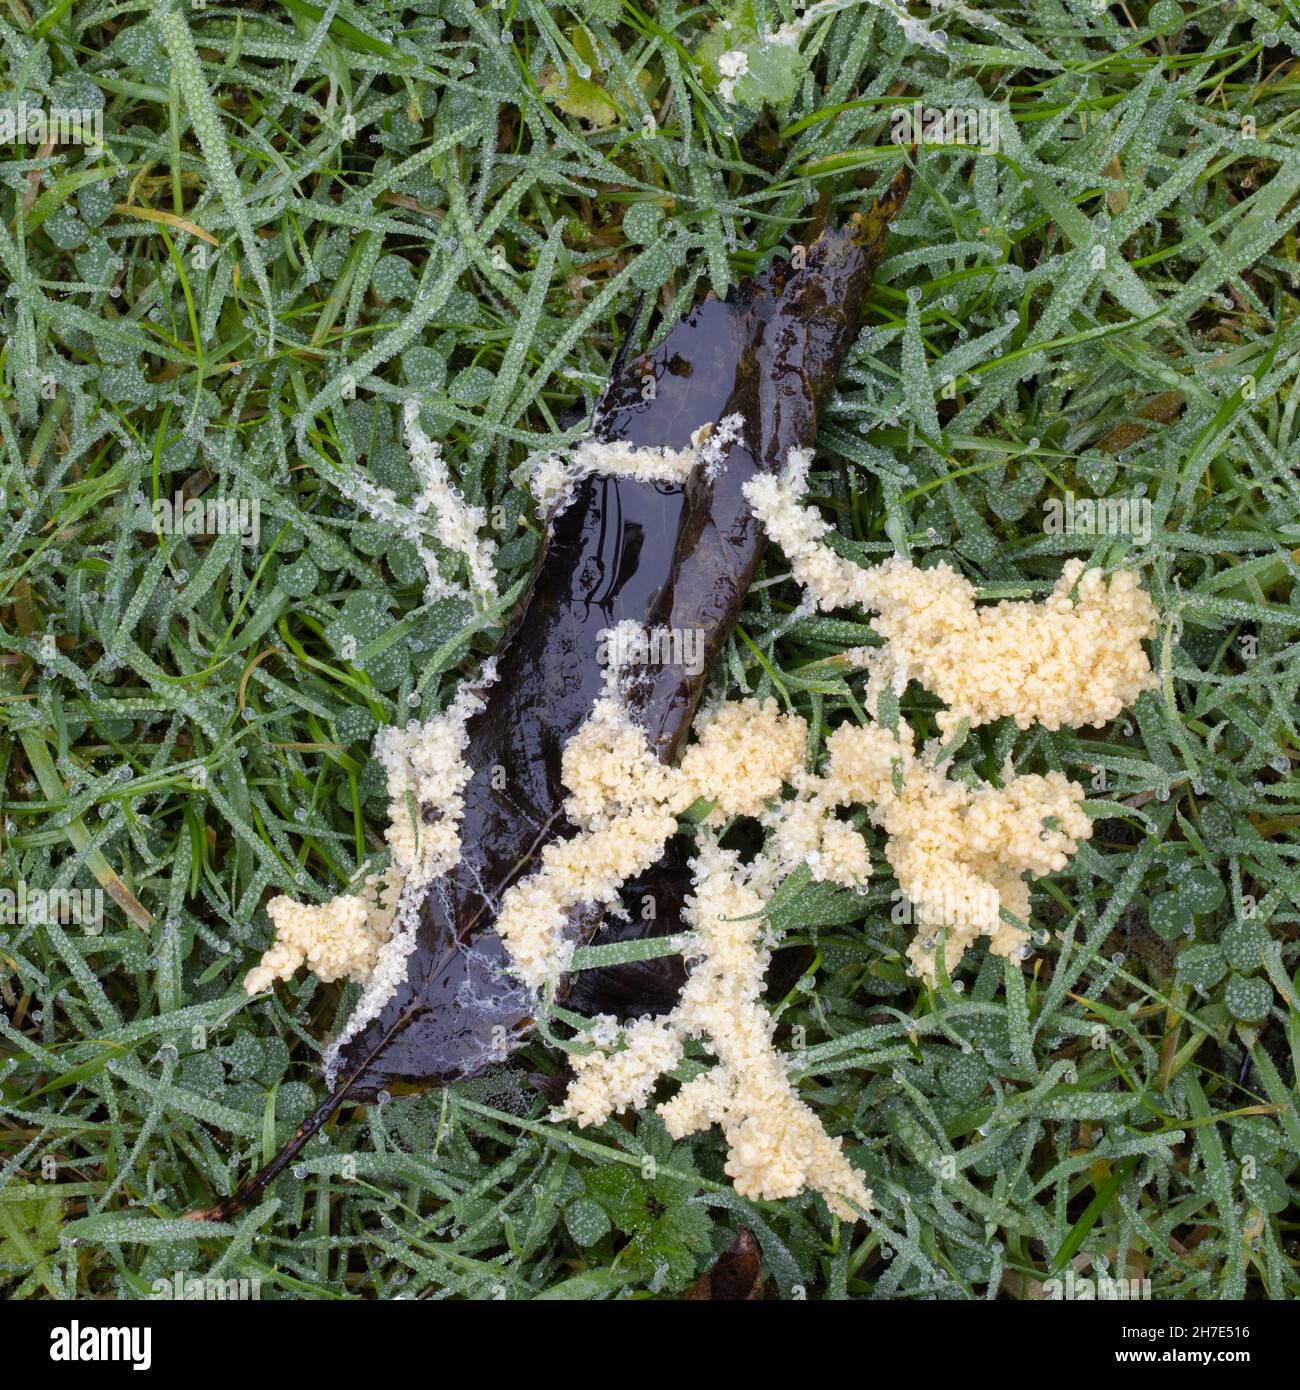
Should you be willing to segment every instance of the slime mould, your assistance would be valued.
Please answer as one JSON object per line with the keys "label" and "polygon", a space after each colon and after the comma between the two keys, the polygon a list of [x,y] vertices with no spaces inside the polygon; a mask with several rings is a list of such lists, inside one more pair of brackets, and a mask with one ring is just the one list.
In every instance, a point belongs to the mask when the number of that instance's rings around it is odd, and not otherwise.
{"label": "slime mould", "polygon": [[[717,470],[696,469],[684,485],[597,474],[586,478],[549,522],[526,596],[497,653],[497,678],[467,728],[466,765],[475,771],[464,793],[460,863],[428,888],[405,978],[380,1013],[340,1047],[331,1070],[332,1094],[266,1171],[206,1216],[225,1216],[256,1195],[339,1103],[470,1077],[505,1055],[533,1026],[536,998],[508,974],[506,947],[491,925],[503,892],[527,873],[548,838],[574,833],[564,814],[560,756],[603,690],[605,670],[597,656],[602,632],[624,621],[702,635],[702,663],[646,665],[631,672],[624,701],[661,760],[673,760],[689,731],[709,669],[735,623],[764,549],[765,536],[741,489],[756,470],[779,470],[791,449],[809,449],[858,322],[860,306],[883,255],[887,229],[908,194],[911,173],[904,167],[868,211],[822,233],[807,249],[803,265],[777,257],[756,277],[691,309],[654,350],[616,368],[593,416],[593,435],[601,441],[686,450],[700,426],[739,414],[744,425]],[[681,958],[670,957],[568,976],[556,995],[572,1007],[624,1017],[671,1008],[683,978]],[[602,941],[675,929],[687,876],[672,849],[663,866],[628,888],[629,921],[612,923]],[[572,911],[567,930],[579,944],[593,938],[605,910],[586,906]],[[657,897],[654,922],[639,920],[640,893]]]}
{"label": "slime mould", "polygon": [[[904,172],[871,212],[816,240],[799,271],[778,257],[757,280],[695,307],[653,351],[627,364],[613,379],[595,410],[594,433],[603,440],[685,450],[699,426],[739,413],[745,426],[713,480],[697,470],[683,486],[598,474],[580,483],[574,501],[554,517],[526,599],[497,659],[497,680],[468,728],[467,764],[475,772],[464,793],[460,864],[429,888],[406,979],[381,1013],[340,1051],[338,1078],[354,1100],[405,1084],[445,1083],[479,1071],[532,1026],[535,1000],[507,974],[505,945],[490,927],[503,891],[528,872],[546,839],[572,832],[563,812],[562,753],[604,687],[605,669],[596,657],[602,633],[628,618],[646,627],[702,633],[703,659],[692,676],[672,662],[632,671],[624,703],[662,761],[673,760],[686,737],[712,661],[732,629],[761,557],[765,537],[741,490],[756,469],[777,470],[792,448],[808,448],[857,326],[860,305],[883,251],[885,230],[907,192]],[[591,939],[606,914],[599,906],[575,909],[568,930],[579,943]],[[609,975],[607,988],[584,990],[584,1006],[598,1012],[621,985]]]}

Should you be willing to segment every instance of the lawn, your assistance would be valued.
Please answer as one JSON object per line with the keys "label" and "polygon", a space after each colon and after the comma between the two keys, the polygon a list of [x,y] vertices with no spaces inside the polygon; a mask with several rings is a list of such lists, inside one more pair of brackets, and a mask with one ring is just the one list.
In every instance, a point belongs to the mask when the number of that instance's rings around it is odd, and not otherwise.
{"label": "lawn", "polygon": [[[0,929],[0,1294],[9,1298],[144,1297],[175,1276],[256,1281],[262,1299],[674,1298],[744,1229],[757,1237],[768,1295],[812,1299],[1036,1299],[1070,1278],[1129,1280],[1156,1301],[1300,1297],[1300,734],[1300,418],[1300,30],[1281,4],[995,0],[980,6],[823,0],[799,21],[787,1],[588,0],[199,2],[15,0],[3,12],[0,479]],[[460,1085],[341,1109],[261,1199],[224,1224],[181,1219],[235,1191],[325,1097],[319,1059],[360,992],[304,973],[250,1000],[241,981],[272,940],[267,899],[325,900],[382,857],[387,795],[372,743],[379,728],[440,711],[492,653],[526,580],[542,527],[525,486],[529,460],[575,437],[625,341],[648,347],[688,308],[858,209],[910,158],[915,175],[821,430],[809,489],[846,557],[950,562],[989,599],[1042,599],[1069,557],[1137,572],[1161,615],[1148,651],[1160,682],[1105,728],[977,727],[955,753],[955,775],[1061,771],[1085,786],[1095,832],[1064,869],[1033,883],[1034,952],[1018,962],[975,948],[931,989],[906,970],[911,927],[882,854],[866,896],[816,885],[783,895],[772,925],[812,960],[779,1008],[778,1040],[796,1037],[798,1089],[873,1188],[874,1211],[850,1224],[814,1195],[754,1202],[734,1191],[716,1127],[675,1143],[651,1110],[585,1129],[547,1119],[552,1103],[529,1078],[559,1073],[569,1032],[556,1017],[511,1059]],[[713,675],[714,691],[779,699],[821,734],[860,712],[863,677],[835,658],[873,638],[863,618],[801,611],[787,561],[774,546]],[[408,513],[375,507],[370,483],[408,502],[416,484],[401,430],[408,398],[496,541],[498,605],[428,596]],[[19,897],[82,889],[103,915],[60,923]],[[83,112],[102,143],[51,138],[30,110]],[[930,737],[938,704],[914,682],[900,714]],[[1110,525],[1052,524],[1085,503],[1104,500]],[[177,497],[228,507],[174,525]]]}

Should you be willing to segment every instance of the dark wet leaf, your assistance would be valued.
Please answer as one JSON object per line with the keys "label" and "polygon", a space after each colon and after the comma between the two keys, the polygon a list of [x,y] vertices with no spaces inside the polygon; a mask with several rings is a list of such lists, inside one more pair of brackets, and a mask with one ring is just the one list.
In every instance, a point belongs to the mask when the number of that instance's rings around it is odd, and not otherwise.
{"label": "dark wet leaf", "polygon": [[[883,253],[888,226],[907,195],[910,179],[904,169],[870,210],[823,234],[797,259],[775,258],[756,278],[693,308],[652,351],[618,365],[592,421],[599,438],[685,450],[698,427],[739,413],[745,428],[713,481],[698,471],[682,486],[595,475],[579,486],[575,500],[548,524],[525,598],[498,652],[498,678],[468,729],[467,764],[476,771],[465,792],[460,865],[428,889],[405,980],[380,1014],[343,1048],[335,1090],[275,1162],[234,1201],[240,1205],[256,1194],[342,1100],[372,1101],[379,1092],[446,1083],[475,1075],[527,1036],[533,1026],[534,997],[508,974],[506,947],[491,927],[503,892],[527,873],[547,840],[574,833],[563,812],[562,750],[587,717],[605,676],[597,655],[600,633],[624,620],[702,634],[702,664],[645,666],[629,683],[628,706],[662,760],[673,760],[685,740],[711,664],[732,630],[763,553],[765,537],[741,490],[756,471],[778,471],[793,448],[811,448],[845,354],[854,339],[862,301]],[[588,1011],[632,1015],[671,1008],[683,975],[676,957],[596,970],[576,987],[575,1002]],[[670,862],[651,877],[665,904],[649,923],[633,912],[627,936],[675,930],[684,874]],[[581,945],[591,940],[603,921],[601,908],[573,911],[568,932]],[[575,991],[571,976],[559,997]],[[601,941],[619,940],[618,926]]]}
{"label": "dark wet leaf", "polygon": [[[546,839],[573,833],[563,813],[562,749],[585,720],[604,682],[597,652],[600,632],[623,621],[703,632],[703,662],[694,675],[674,664],[647,666],[631,684],[628,707],[663,760],[673,759],[686,737],[712,661],[731,630],[762,555],[765,540],[741,489],[756,470],[778,470],[791,449],[813,446],[819,418],[856,330],[860,305],[882,253],[886,226],[908,190],[900,175],[879,207],[814,242],[800,271],[781,258],[723,300],[706,300],[688,314],[654,351],[634,360],[615,376],[596,410],[597,433],[643,447],[687,448],[697,428],[739,412],[746,428],[712,484],[697,472],[683,487],[600,475],[587,481],[549,529],[524,604],[498,656],[498,676],[483,711],[470,722],[467,762],[476,772],[465,792],[461,864],[429,890],[406,980],[384,1011],[344,1049],[339,1082],[351,1099],[369,1099],[394,1085],[442,1083],[473,1074],[532,1028],[534,999],[507,974],[505,946],[490,928],[503,891],[528,872]],[[611,974],[583,992],[587,1006],[625,1013],[640,984],[647,996],[636,1013],[660,1004],[678,966],[649,961]],[[598,907],[573,912],[570,932],[581,944],[591,940],[604,915]],[[659,931],[674,914],[660,911],[654,920]],[[646,377],[655,378],[654,396],[645,399]]]}
{"label": "dark wet leaf", "polygon": [[729,1246],[710,1269],[683,1296],[688,1300],[736,1301],[762,1300],[763,1286],[760,1250],[754,1237],[748,1229],[742,1227]]}

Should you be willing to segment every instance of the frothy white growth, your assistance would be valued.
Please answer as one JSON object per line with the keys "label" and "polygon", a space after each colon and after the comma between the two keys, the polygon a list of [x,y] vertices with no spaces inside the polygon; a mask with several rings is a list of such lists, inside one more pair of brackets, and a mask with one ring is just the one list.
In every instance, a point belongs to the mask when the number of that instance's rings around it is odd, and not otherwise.
{"label": "frothy white growth", "polygon": [[870,604],[880,614],[871,625],[887,640],[879,668],[872,671],[868,700],[889,681],[917,679],[950,707],[937,721],[945,737],[952,735],[963,718],[974,727],[1008,715],[1024,730],[1036,722],[1052,730],[1065,726],[1103,726],[1143,692],[1159,685],[1141,642],[1155,634],[1158,613],[1132,571],[1119,571],[1108,579],[1076,558],[1067,560],[1053,592],[1041,603],[1006,601],[976,609],[974,586],[945,563],[923,571],[896,557],[875,568]]}
{"label": "frothy white growth", "polygon": [[[572,810],[595,824],[617,826],[646,795],[663,811],[701,795],[718,802],[714,818],[757,814],[770,833],[762,853],[748,866],[706,837],[692,866],[696,891],[687,901],[686,921],[695,929],[683,952],[692,967],[677,1006],[664,1018],[635,1020],[611,1043],[603,1025],[595,1049],[572,1058],[575,1078],[556,1117],[596,1125],[622,1109],[646,1105],[658,1080],[680,1062],[687,1039],[701,1039],[717,1059],[717,1066],[686,1084],[658,1110],[674,1138],[717,1122],[731,1147],[726,1169],[743,1195],[766,1199],[790,1196],[810,1186],[845,1218],[871,1201],[866,1186],[792,1086],[772,1039],[772,1020],[762,1002],[763,979],[770,955],[764,911],[775,889],[801,863],[817,878],[861,888],[872,871],[866,840],[850,825],[835,818],[837,808],[864,804],[889,837],[887,855],[923,926],[908,952],[915,968],[933,984],[937,930],[945,926],[949,969],[981,932],[997,954],[1018,954],[1025,934],[999,917],[1001,907],[1027,921],[1030,895],[1021,874],[1057,872],[1092,828],[1079,806],[1084,792],[1061,775],[1013,777],[1004,788],[970,788],[913,753],[911,731],[843,725],[826,742],[830,765],[822,777],[802,771],[805,722],[752,701],[725,705],[702,722],[701,739],[682,759],[680,791],[674,792],[674,773],[655,764],[645,740],[609,697],[570,747],[580,750],[565,768],[566,783],[575,789]],[[530,941],[524,968],[543,979],[542,961],[568,963],[560,919]],[[948,912],[954,900],[978,905],[974,914]],[[795,786],[795,799],[779,801],[782,784]]]}
{"label": "frothy white growth", "polygon": [[[811,1186],[845,1217],[869,1203],[867,1188],[789,1082],[760,996],[771,943],[764,942],[765,907],[779,883],[802,864],[818,879],[861,888],[872,871],[867,842],[837,811],[862,806],[887,838],[886,855],[920,927],[907,953],[917,974],[935,984],[941,930],[948,972],[981,934],[995,954],[1020,958],[1029,948],[1024,930],[1031,909],[1027,876],[1060,872],[1091,830],[1082,788],[1059,774],[1016,776],[1008,761],[1000,788],[951,780],[931,747],[918,757],[911,727],[841,726],[827,740],[828,767],[820,777],[802,767],[804,721],[749,702],[723,705],[697,722],[698,737],[675,772],[660,767],[619,706],[616,677],[566,754],[564,777],[572,792],[570,813],[597,833],[641,812],[666,815],[702,796],[716,803],[705,825],[756,815],[769,833],[762,853],[747,867],[705,834],[693,866],[696,894],[688,900],[690,974],[677,1006],[665,1018],[636,1020],[612,1044],[603,1025],[594,1049],[573,1058],[575,1077],[558,1116],[586,1126],[648,1101],[657,1082],[681,1061],[687,1039],[702,1040],[718,1064],[685,1084],[659,1111],[674,1138],[718,1122],[731,1148],[726,1169],[743,1195],[778,1199]],[[1154,631],[1155,609],[1130,573],[1110,580],[1072,560],[1048,601],[976,610],[974,588],[946,565],[924,573],[897,559],[867,569],[835,554],[824,542],[828,524],[800,503],[811,456],[793,449],[781,478],[759,475],[745,486],[750,503],[814,600],[824,608],[858,606],[876,612],[884,653],[859,650],[846,655],[872,669],[871,709],[884,686],[918,678],[950,705],[938,722],[948,738],[965,718],[975,725],[1011,713],[1021,724],[1102,723],[1154,681],[1141,642]],[[562,913],[529,938],[523,968],[533,980],[548,980],[568,964]]]}
{"label": "frothy white growth", "polygon": [[[495,541],[483,536],[487,520],[484,508],[469,504],[452,481],[438,443],[429,439],[419,426],[419,401],[409,400],[404,404],[403,421],[412,463],[422,487],[412,504],[416,514],[433,513],[435,537],[449,549],[463,556],[469,573],[473,594],[481,607],[490,607],[498,597],[493,559],[496,548]],[[426,559],[430,577],[429,599],[440,596],[446,587],[435,564]]]}
{"label": "frothy white growth", "polygon": [[866,606],[870,572],[830,550],[822,540],[833,528],[814,508],[801,505],[813,456],[811,450],[790,449],[782,474],[758,473],[744,484],[745,496],[770,537],[784,552],[797,582],[807,590],[821,608],[828,610],[841,607]]}
{"label": "frothy white growth", "polygon": [[568,461],[562,454],[548,453],[535,459],[528,480],[539,515],[560,514],[572,503],[579,479],[574,475]]}
{"label": "frothy white growth", "polygon": [[758,813],[802,765],[806,726],[798,716],[780,715],[775,702],[744,701],[724,707],[700,726],[699,737],[678,767],[665,766],[655,757],[643,731],[631,722],[618,695],[618,669],[606,672],[606,691],[562,754],[562,776],[569,793],[564,809],[579,833],[569,840],[551,841],[542,850],[538,867],[504,894],[495,927],[509,948],[514,973],[532,989],[555,981],[569,965],[573,947],[564,935],[569,912],[583,903],[613,904],[626,880],[652,867],[662,856],[666,842],[676,830],[676,817],[704,794],[717,803],[712,818]]}
{"label": "frothy white growth", "polygon": [[[569,914],[581,904],[616,906],[622,885],[657,862],[682,813],[701,799],[714,803],[701,828],[686,911],[689,975],[677,1005],[666,1017],[627,1024],[599,1018],[587,1036],[596,1047],[573,1058],[574,1079],[557,1116],[586,1126],[648,1101],[657,1082],[681,1062],[687,1042],[698,1041],[717,1060],[658,1109],[674,1138],[717,1123],[730,1145],[726,1169],[743,1195],[772,1200],[813,1188],[846,1219],[870,1205],[866,1184],[792,1086],[761,995],[773,941],[766,914],[772,895],[789,874],[806,865],[814,879],[861,889],[873,871],[866,838],[840,812],[867,818],[887,836],[885,854],[921,925],[907,953],[917,974],[934,984],[941,928],[948,972],[981,934],[996,954],[1018,957],[1029,949],[1023,924],[1031,912],[1027,876],[1059,872],[1091,831],[1082,788],[1060,774],[1017,776],[1007,761],[1002,788],[951,780],[932,743],[918,755],[912,728],[844,725],[828,736],[823,774],[806,769],[807,724],[769,699],[728,702],[703,713],[678,767],[661,764],[623,704],[619,653],[634,649],[638,625],[626,621],[609,634],[605,690],[561,755],[566,811],[576,834],[544,844],[533,871],[505,892],[496,923],[516,975],[533,990],[554,982],[572,963]],[[745,486],[750,503],[817,605],[868,608],[885,648],[845,653],[871,670],[867,704],[874,713],[885,685],[921,680],[949,705],[938,720],[946,740],[965,718],[975,725],[1010,713],[1022,724],[1102,723],[1154,682],[1141,641],[1154,630],[1155,608],[1130,573],[1110,579],[1069,560],[1049,600],[976,609],[974,587],[945,564],[924,572],[897,558],[865,569],[826,546],[827,523],[800,503],[811,455],[794,449],[780,478],[759,475]],[[347,975],[367,982],[361,1004],[325,1060],[332,1085],[339,1048],[380,1012],[405,973],[422,891],[459,861],[468,719],[480,703],[477,691],[463,691],[443,716],[382,734],[376,745],[389,777],[391,869],[322,908],[275,900],[276,943],[245,982],[251,991],[307,962],[327,980]],[[689,451],[639,451],[624,445],[582,446],[557,474],[558,506],[577,469],[644,476],[720,465],[742,422],[734,416],[697,432]],[[736,817],[756,817],[768,832],[763,850],[748,864],[716,842],[716,829]],[[439,809],[426,825],[421,807]]]}
{"label": "frothy white growth", "polygon": [[[569,792],[565,810],[580,832],[570,840],[552,840],[542,848],[539,867],[505,891],[495,925],[508,948],[514,973],[532,989],[557,979],[571,960],[573,944],[565,939],[564,930],[570,910],[583,903],[614,904],[623,881],[654,866],[676,825],[668,806],[672,800],[672,772],[654,757],[643,734],[631,724],[618,697],[619,667],[612,664],[605,673],[605,694],[597,700],[582,728],[569,740],[562,757],[562,775]],[[614,652],[623,650],[626,623],[614,629]]]}
{"label": "frothy white growth", "polygon": [[575,1074],[562,1105],[552,1118],[576,1120],[580,1127],[603,1123],[610,1115],[630,1108],[643,1109],[659,1079],[678,1065],[684,1053],[683,1033],[666,1018],[644,1017],[625,1024],[613,1038],[590,1031],[587,1035],[601,1050],[569,1058]]}
{"label": "frothy white growth", "polygon": [[[277,940],[243,982],[249,994],[264,988],[275,978],[288,979],[304,960],[326,983],[345,974],[364,986],[360,1001],[326,1055],[326,1074],[331,1083],[340,1048],[379,1014],[405,976],[407,958],[414,946],[420,900],[430,882],[453,869],[460,859],[459,825],[464,811],[463,792],[473,773],[463,758],[468,743],[467,720],[484,705],[480,692],[495,680],[495,661],[489,660],[475,688],[462,687],[448,709],[425,721],[381,730],[374,751],[386,771],[390,821],[386,834],[391,860],[386,875],[366,879],[369,893],[341,895],[322,905],[300,905],[285,897],[274,898],[267,909],[277,930]],[[434,815],[427,823],[421,809],[427,806]],[[322,961],[332,973],[322,973],[316,962]]]}
{"label": "frothy white growth", "polygon": [[578,442],[568,455],[550,453],[535,461],[529,482],[540,513],[561,514],[573,502],[578,484],[588,476],[603,475],[625,477],[645,482],[684,483],[699,466],[711,481],[724,466],[727,451],[740,436],[744,421],[740,414],[731,414],[718,423],[708,422],[693,432],[690,445],[682,450],[665,447],[637,447],[623,440],[604,442],[588,436]]}
{"label": "frothy white growth", "polygon": [[[386,773],[390,823],[385,833],[392,861],[404,874],[426,883],[454,868],[460,857],[459,824],[463,809],[463,791],[473,773],[462,760],[468,743],[467,722],[484,705],[480,691],[495,679],[495,663],[489,661],[476,687],[462,686],[449,708],[424,722],[410,721],[404,726],[388,726],[376,736],[375,753]],[[433,807],[437,817],[427,824],[421,814],[421,807]]]}
{"label": "frothy white growth", "polygon": [[696,740],[676,769],[661,764],[619,700],[617,669],[607,672],[605,693],[564,751],[562,773],[569,794],[565,809],[580,833],[544,848],[540,868],[506,893],[497,921],[516,974],[534,989],[554,980],[570,963],[573,947],[564,934],[568,910],[582,903],[614,901],[623,882],[657,862],[681,812],[702,796],[715,802],[710,821],[763,814],[772,816],[771,852],[742,871],[735,856],[707,841],[694,865],[696,895],[688,901],[687,921],[696,929],[685,954],[694,962],[680,1002],[666,1019],[643,1019],[613,1031],[606,1019],[592,1037],[603,1049],[574,1059],[576,1074],[561,1114],[585,1125],[601,1122],[616,1110],[645,1104],[657,1080],[679,1062],[686,1038],[704,1038],[720,1060],[713,1072],[686,1087],[661,1111],[671,1132],[680,1136],[714,1122],[721,1124],[732,1150],[727,1169],[740,1192],[757,1197],[789,1196],[811,1185],[846,1217],[871,1200],[865,1186],[792,1086],[772,1041],[772,1022],[760,999],[769,950],[763,943],[765,903],[782,878],[810,856],[824,856],[832,872],[859,883],[870,871],[865,842],[855,832],[801,801],[773,807],[784,785],[801,781],[808,727],[800,716],[781,714],[774,700],[729,702],[699,720]]}
{"label": "frothy white growth", "polygon": [[[867,0],[872,4],[888,12],[900,26],[906,39],[910,42],[944,54],[947,50],[947,36],[941,31],[933,31],[922,21],[911,17],[902,6],[890,0]],[[860,0],[818,0],[793,21],[782,26],[772,36],[772,41],[783,46],[797,47],[808,27],[829,15],[854,6]]]}
{"label": "frothy white growth", "polygon": [[402,878],[392,870],[383,875],[366,875],[359,891],[339,895],[323,904],[300,904],[282,895],[272,900],[266,908],[276,930],[276,940],[244,978],[244,989],[252,996],[278,980],[288,980],[304,964],[326,984],[345,977],[359,983],[368,978],[393,921]]}
{"label": "frothy white growth", "polygon": [[[1052,593],[1044,603],[1007,602],[977,609],[974,587],[945,563],[924,571],[897,557],[867,568],[835,554],[823,541],[830,524],[800,502],[810,462],[808,453],[792,450],[781,477],[757,476],[745,492],[773,540],[784,550],[797,580],[823,609],[857,606],[877,613],[871,624],[885,641],[883,649],[846,651],[846,660],[869,667],[867,706],[874,713],[886,684],[899,693],[915,678],[949,705],[936,719],[944,738],[952,738],[964,719],[972,726],[1010,715],[1021,726],[1102,725],[1156,682],[1141,642],[1155,633],[1156,609],[1131,572],[1121,571],[1109,580],[1077,559],[1068,560]],[[995,954],[1014,955],[1027,950],[1027,934],[1002,918],[1003,911],[1027,922],[1031,900],[1022,874],[1059,872],[1092,828],[1081,808],[1083,789],[1056,772],[1044,777],[1008,777],[1005,788],[973,790],[912,753],[912,732],[844,727],[828,740],[832,769],[812,795],[829,806],[870,804],[873,818],[889,835],[886,854],[923,927],[908,950],[914,968],[933,984],[939,927],[946,928],[945,965],[951,971],[974,939],[986,935]],[[830,863],[852,866],[857,848],[845,838],[832,847]]]}
{"label": "frothy white growth", "polygon": [[466,597],[466,589],[442,576],[438,554],[427,544],[426,519],[431,517],[435,540],[464,559],[470,579],[471,596],[480,608],[490,607],[498,598],[493,560],[496,542],[479,534],[487,527],[485,509],[468,504],[450,476],[439,445],[424,434],[418,423],[419,401],[410,400],[404,406],[403,419],[410,459],[420,486],[409,505],[402,503],[391,490],[362,478],[354,479],[353,499],[374,519],[390,525],[415,546],[427,573],[425,599],[429,602],[448,597]]}
{"label": "frothy white growth", "polygon": [[550,841],[542,850],[540,867],[505,893],[495,926],[509,945],[514,973],[534,990],[561,974],[570,964],[574,944],[563,937],[569,911],[583,903],[612,904],[626,879],[649,869],[662,857],[665,844],[677,826],[673,815],[649,807],[630,810],[603,828],[584,832],[570,840]]}
{"label": "frothy white growth", "polygon": [[749,55],[743,50],[731,50],[720,55],[717,62],[718,71],[720,75],[719,92],[723,100],[729,104],[735,102],[735,83],[749,72]]}
{"label": "frothy white growth", "polygon": [[758,1199],[792,1197],[808,1186],[822,1193],[833,1210],[851,1220],[872,1198],[860,1174],[844,1158],[840,1140],[829,1137],[814,1112],[799,1098],[772,1038],[774,1023],[761,999],[771,949],[764,943],[764,911],[777,877],[770,864],[742,867],[736,854],[706,839],[692,863],[695,892],[687,901],[686,917],[694,930],[685,952],[692,968],[677,1005],[666,1018],[637,1020],[624,1029],[621,1050],[597,1050],[572,1058],[575,1078],[556,1118],[571,1118],[581,1126],[604,1122],[614,1111],[645,1104],[658,1077],[678,1064],[686,1038],[700,1038],[717,1059],[715,1067],[682,1086],[674,1098],[657,1108],[670,1134],[678,1139],[717,1122],[731,1149],[725,1169],[742,1195]]}
{"label": "frothy white growth", "polygon": [[780,803],[762,816],[762,823],[774,832],[766,853],[784,876],[802,863],[808,866],[814,881],[836,883],[846,887],[863,888],[872,872],[869,848],[863,836],[851,826],[831,815],[833,809],[820,794],[820,783],[815,779],[805,779],[804,795],[797,799]]}
{"label": "frothy white growth", "polygon": [[[783,25],[772,34],[772,42],[787,47],[797,47],[802,40],[804,34],[811,25],[828,16],[853,6],[859,0],[816,0],[816,2],[796,15],[795,19]],[[872,0],[872,3],[882,3],[882,0]],[[803,8],[796,2],[796,10]]]}
{"label": "frothy white growth", "polygon": [[885,641],[884,651],[845,653],[869,666],[868,707],[874,712],[879,695],[888,683],[900,690],[916,678],[950,707],[937,717],[943,736],[951,737],[964,719],[973,727],[1009,715],[1022,727],[1101,726],[1157,682],[1141,642],[1155,633],[1157,611],[1132,571],[1120,571],[1108,579],[1076,558],[1068,560],[1051,595],[1043,603],[1011,602],[976,608],[974,586],[944,562],[924,571],[897,556],[868,568],[836,554],[823,541],[831,526],[812,508],[800,505],[811,457],[806,451],[791,450],[781,476],[758,475],[745,484],[745,493],[771,538],[784,550],[795,578],[824,610],[855,606],[878,613],[871,624]]}
{"label": "frothy white growth", "polygon": [[716,803],[706,822],[717,826],[734,816],[758,816],[780,792],[783,785],[792,782],[804,766],[808,725],[799,715],[779,713],[775,699],[762,702],[749,700],[727,702],[715,709],[705,711],[696,722],[696,741],[688,747],[682,759],[680,773],[693,793],[692,800],[702,797]]}
{"label": "frothy white growth", "polygon": [[732,413],[715,424],[709,422],[692,433],[692,446],[697,452],[698,462],[709,482],[715,479],[725,466],[727,454],[733,444],[741,438],[745,419],[738,413]]}
{"label": "frothy white growth", "polygon": [[939,769],[913,753],[911,729],[901,724],[898,737],[877,726],[842,725],[827,740],[831,768],[818,787],[819,798],[832,805],[871,804],[873,820],[889,835],[885,853],[905,895],[914,905],[919,931],[907,952],[915,968],[928,984],[935,983],[938,930],[945,927],[945,967],[950,973],[979,935],[989,936],[992,953],[1012,957],[1028,950],[1028,934],[1001,918],[1002,909],[1027,923],[1030,913],[1029,887],[1021,875],[1060,872],[1093,828],[1082,808],[1084,788],[1059,774],[1012,776],[1003,788],[975,787],[948,779]]}
{"label": "frothy white growth", "polygon": [[697,465],[697,451],[693,444],[682,451],[666,447],[637,447],[623,440],[603,442],[587,437],[576,446],[570,461],[573,469],[579,477],[597,474],[613,474],[645,481],[684,482]]}

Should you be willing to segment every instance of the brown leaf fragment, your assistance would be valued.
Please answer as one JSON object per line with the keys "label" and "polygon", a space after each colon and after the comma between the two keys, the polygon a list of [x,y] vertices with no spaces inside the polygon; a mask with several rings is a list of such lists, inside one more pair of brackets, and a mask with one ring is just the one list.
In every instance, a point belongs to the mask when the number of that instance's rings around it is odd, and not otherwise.
{"label": "brown leaf fragment", "polygon": [[1176,389],[1159,394],[1138,410],[1136,419],[1125,421],[1111,429],[1098,444],[1099,451],[1105,453],[1117,453],[1144,437],[1149,431],[1149,427],[1139,421],[1153,421],[1159,423],[1168,423],[1177,415],[1185,402],[1185,393]]}
{"label": "brown leaf fragment", "polygon": [[[1127,209],[1129,202],[1129,194],[1127,189],[1107,191],[1106,198],[1109,212],[1113,216],[1118,216]],[[1118,155],[1111,159],[1102,172],[1105,177],[1115,179],[1124,179],[1124,171]]]}
{"label": "brown leaf fragment", "polygon": [[714,1264],[684,1295],[685,1300],[735,1301],[757,1301],[763,1298],[761,1255],[756,1239],[747,1228],[741,1228],[727,1249],[718,1258]]}

